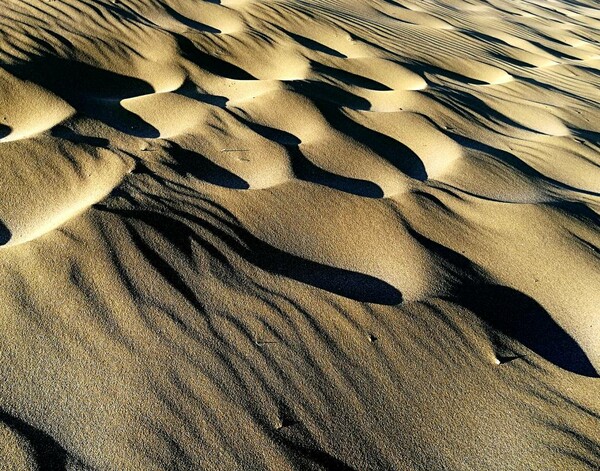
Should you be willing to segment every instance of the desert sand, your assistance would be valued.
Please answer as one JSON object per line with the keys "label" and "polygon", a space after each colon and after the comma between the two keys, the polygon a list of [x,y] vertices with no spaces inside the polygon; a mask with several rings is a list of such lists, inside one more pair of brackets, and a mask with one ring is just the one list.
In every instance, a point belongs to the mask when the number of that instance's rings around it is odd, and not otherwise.
{"label": "desert sand", "polygon": [[570,470],[600,470],[600,6],[593,0],[5,0],[0,11],[0,470]]}

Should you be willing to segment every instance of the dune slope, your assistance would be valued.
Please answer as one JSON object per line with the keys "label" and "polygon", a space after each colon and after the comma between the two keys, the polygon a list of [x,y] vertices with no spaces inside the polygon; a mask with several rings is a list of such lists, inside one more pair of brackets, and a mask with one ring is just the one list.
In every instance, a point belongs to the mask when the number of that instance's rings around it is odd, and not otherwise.
{"label": "dune slope", "polygon": [[600,11],[594,0],[438,0],[10,0],[0,12],[0,469],[119,470],[349,469],[356,470],[591,470],[600,468]]}

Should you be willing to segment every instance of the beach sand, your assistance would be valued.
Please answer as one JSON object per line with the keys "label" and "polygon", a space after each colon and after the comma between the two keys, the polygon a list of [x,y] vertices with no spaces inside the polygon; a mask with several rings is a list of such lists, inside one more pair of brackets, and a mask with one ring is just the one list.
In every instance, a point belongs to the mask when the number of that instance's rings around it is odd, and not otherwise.
{"label": "beach sand", "polygon": [[0,11],[0,464],[2,470],[541,470],[600,470],[600,9],[594,0],[6,0]]}

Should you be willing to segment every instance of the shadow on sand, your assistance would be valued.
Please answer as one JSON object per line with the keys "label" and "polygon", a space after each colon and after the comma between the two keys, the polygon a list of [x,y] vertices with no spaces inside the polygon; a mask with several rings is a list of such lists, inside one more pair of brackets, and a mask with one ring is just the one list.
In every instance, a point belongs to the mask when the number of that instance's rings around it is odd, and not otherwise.
{"label": "shadow on sand", "polygon": [[0,223],[0,246],[6,245],[10,240],[12,236],[11,232],[1,220]]}
{"label": "shadow on sand", "polygon": [[287,149],[291,162],[293,171],[296,177],[302,180],[322,185],[348,193],[369,198],[382,198],[384,194],[383,190],[375,183],[370,181],[348,177],[330,172],[317,166],[304,155],[300,148],[301,140],[291,133],[256,123],[237,117],[243,124],[262,136],[283,146]]}
{"label": "shadow on sand", "polygon": [[431,240],[411,229],[411,234],[426,248],[465,272],[466,277],[469,281],[454,288],[448,300],[463,306],[471,311],[493,328],[516,340],[546,360],[563,369],[583,376],[600,377],[585,353],[574,339],[557,324],[543,307],[529,296],[517,290],[487,281],[469,259],[446,247]]}
{"label": "shadow on sand", "polygon": [[161,136],[158,130],[135,114],[124,108],[121,104],[121,100],[154,93],[153,87],[145,81],[79,62],[51,56],[38,56],[25,63],[4,64],[3,66],[7,71],[23,80],[31,80],[34,76],[36,83],[62,98],[80,113],[100,121],[122,132],[138,137],[155,138]]}
{"label": "shadow on sand", "polygon": [[183,148],[174,142],[170,142],[171,146],[169,150],[169,154],[177,163],[171,166],[176,171],[188,174],[196,178],[212,184],[227,188],[241,190],[249,189],[250,185],[247,181],[226,169],[213,162],[199,153]]}
{"label": "shadow on sand", "polygon": [[170,264],[168,258],[146,243],[138,228],[139,221],[149,225],[175,246],[186,253],[193,241],[226,265],[230,264],[218,248],[208,240],[214,237],[230,246],[232,250],[263,270],[290,278],[305,284],[351,299],[362,302],[389,305],[396,305],[402,303],[402,295],[399,290],[388,283],[373,276],[312,261],[283,251],[257,238],[245,229],[228,221],[221,220],[222,228],[201,218],[186,214],[181,216],[188,218],[199,230],[194,230],[187,224],[169,216],[152,211],[109,209],[97,205],[97,209],[108,211],[122,216],[134,241],[152,265],[167,279],[193,304],[198,304],[197,298],[193,291],[180,277]]}
{"label": "shadow on sand", "polygon": [[41,471],[66,471],[67,459],[67,453],[65,449],[49,435],[24,421],[0,410],[0,422],[2,422],[25,438],[31,446],[33,450],[37,464],[37,469]]}

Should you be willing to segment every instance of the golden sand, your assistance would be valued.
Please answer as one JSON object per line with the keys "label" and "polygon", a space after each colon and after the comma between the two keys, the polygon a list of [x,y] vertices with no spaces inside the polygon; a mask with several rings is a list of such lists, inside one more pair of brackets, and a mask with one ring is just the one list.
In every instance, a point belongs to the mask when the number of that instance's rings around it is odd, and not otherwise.
{"label": "golden sand", "polygon": [[0,470],[6,470],[429,470],[600,470],[600,8],[595,0],[5,0],[0,11]]}

